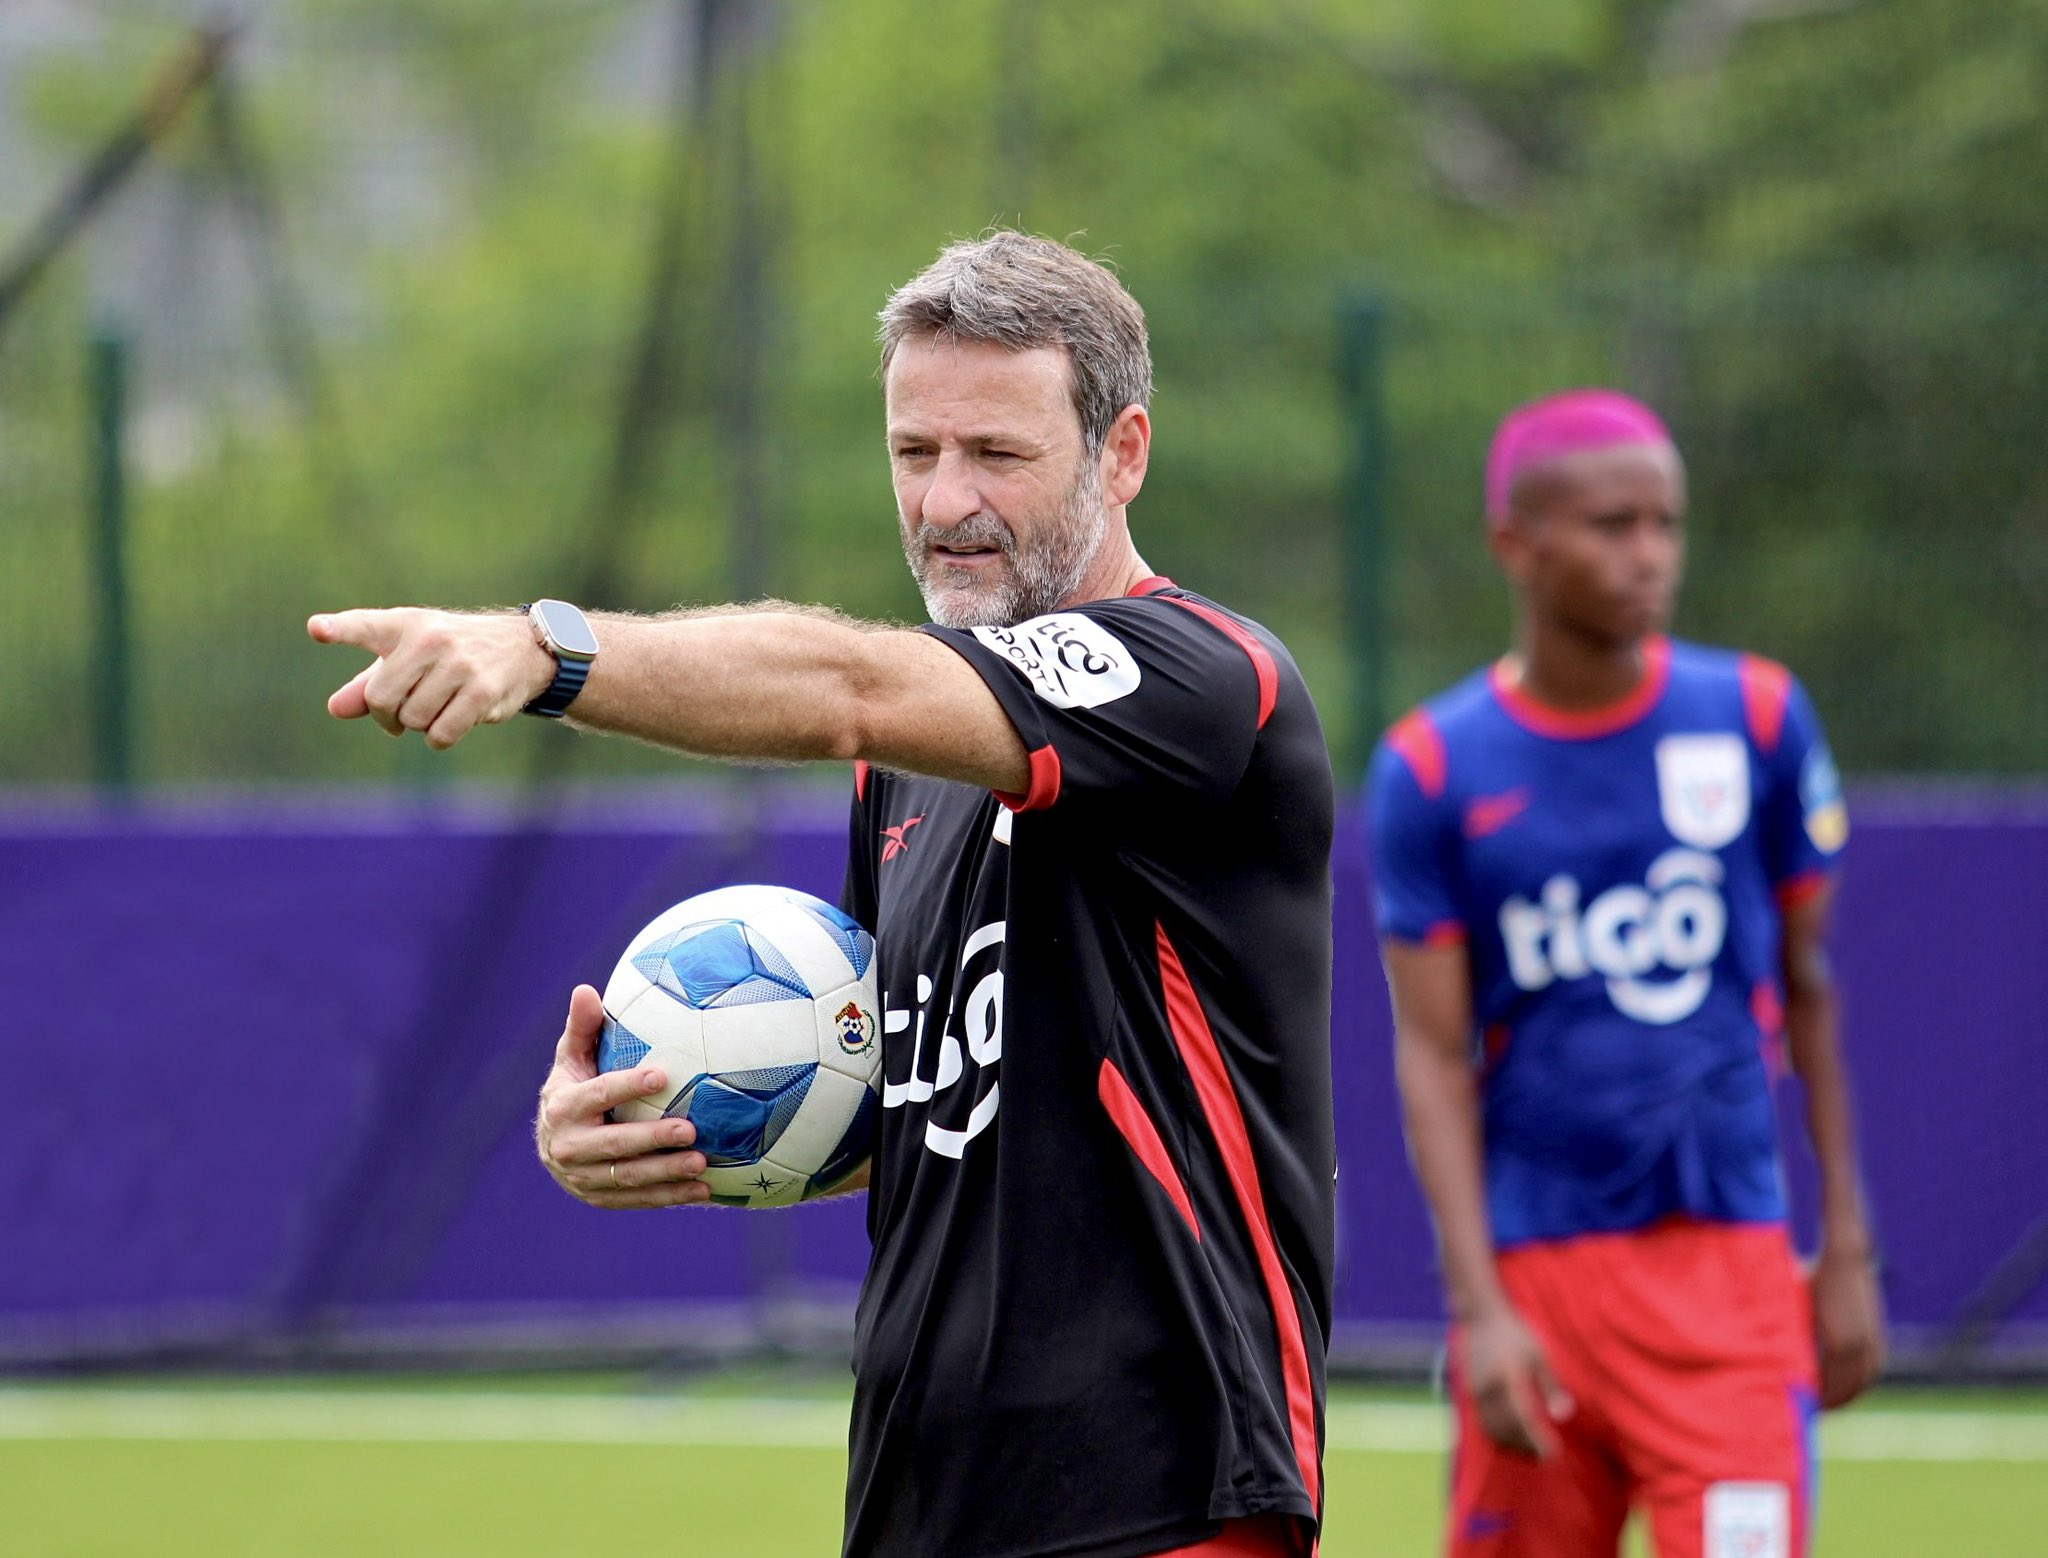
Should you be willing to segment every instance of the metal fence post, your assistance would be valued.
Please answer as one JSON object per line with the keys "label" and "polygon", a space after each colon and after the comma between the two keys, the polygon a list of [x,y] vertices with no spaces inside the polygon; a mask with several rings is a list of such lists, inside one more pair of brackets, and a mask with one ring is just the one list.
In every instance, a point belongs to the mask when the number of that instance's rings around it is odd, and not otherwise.
{"label": "metal fence post", "polygon": [[132,737],[132,665],[129,592],[125,562],[128,499],[123,453],[129,349],[125,336],[115,327],[102,325],[91,335],[89,376],[93,527],[94,633],[93,738],[95,779],[106,791],[125,795],[133,786]]}
{"label": "metal fence post", "polygon": [[1377,293],[1359,293],[1344,299],[1339,307],[1337,372],[1343,405],[1347,444],[1340,509],[1345,575],[1344,611],[1345,641],[1350,661],[1351,719],[1345,767],[1351,777],[1363,772],[1376,738],[1386,723],[1386,505],[1387,445],[1383,348],[1386,307]]}

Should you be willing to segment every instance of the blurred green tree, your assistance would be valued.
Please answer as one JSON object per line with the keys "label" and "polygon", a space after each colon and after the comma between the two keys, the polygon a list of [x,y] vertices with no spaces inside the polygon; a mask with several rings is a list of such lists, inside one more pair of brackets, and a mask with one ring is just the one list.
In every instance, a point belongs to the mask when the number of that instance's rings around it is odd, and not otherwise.
{"label": "blurred green tree", "polygon": [[[503,604],[564,585],[590,563],[646,320],[657,231],[672,220],[674,336],[640,498],[650,522],[624,534],[611,604],[649,609],[751,586],[902,618],[919,609],[893,545],[871,331],[881,299],[948,239],[1009,220],[1109,257],[1149,311],[1158,369],[1158,461],[1134,520],[1153,565],[1267,620],[1294,645],[1339,742],[1348,738],[1336,306],[1360,286],[1386,302],[1393,539],[1389,680],[1399,701],[1420,697],[1501,647],[1507,607],[1477,539],[1478,467],[1488,428],[1515,400],[1572,382],[1620,382],[1668,409],[1693,469],[1696,562],[1680,630],[1784,656],[1811,683],[1851,771],[2039,772],[2048,756],[2048,492],[2031,444],[2048,406],[2048,317],[2034,259],[2048,212],[2024,196],[2048,165],[2042,105],[2048,4],[1938,0],[1548,0],[1521,6],[1348,0],[900,0],[752,5],[707,70],[692,6],[619,0],[294,0],[244,43],[252,136],[280,196],[288,264],[310,294],[333,425],[308,430],[261,350],[261,267],[204,127],[189,127],[82,257],[49,280],[0,359],[0,506],[34,522],[0,527],[0,603],[30,691],[0,710],[0,780],[66,781],[86,772],[66,714],[84,694],[81,347],[86,321],[121,303],[140,369],[133,571],[144,651],[143,775],[161,781],[515,775],[547,732],[514,733],[429,763],[329,726],[319,698],[348,668],[298,638],[303,613],[360,598]],[[113,121],[169,30],[126,10],[22,67],[39,145],[73,158]],[[660,755],[593,743],[583,767],[616,775],[673,771]]]}

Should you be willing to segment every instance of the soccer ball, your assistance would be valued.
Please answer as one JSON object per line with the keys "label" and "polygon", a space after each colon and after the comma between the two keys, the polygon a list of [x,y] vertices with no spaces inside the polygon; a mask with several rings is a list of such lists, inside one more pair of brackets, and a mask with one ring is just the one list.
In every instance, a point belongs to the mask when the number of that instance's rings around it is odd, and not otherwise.
{"label": "soccer ball", "polygon": [[605,1072],[651,1063],[666,1072],[669,1097],[630,1100],[612,1110],[617,1122],[684,1116],[694,1122],[714,1203],[747,1207],[785,1206],[823,1193],[870,1155],[881,1079],[875,945],[869,933],[837,908],[797,890],[770,886],[736,886],[700,894],[665,911],[634,938],[607,983],[597,1066]]}

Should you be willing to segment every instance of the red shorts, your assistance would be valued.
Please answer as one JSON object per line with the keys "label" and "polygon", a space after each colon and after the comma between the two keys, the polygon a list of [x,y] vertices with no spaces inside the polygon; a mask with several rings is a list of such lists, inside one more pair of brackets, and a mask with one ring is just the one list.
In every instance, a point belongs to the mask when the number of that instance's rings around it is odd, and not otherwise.
{"label": "red shorts", "polygon": [[1452,1330],[1451,1385],[1457,1423],[1446,1552],[1457,1558],[1612,1558],[1632,1504],[1643,1507],[1658,1558],[1801,1558],[1806,1550],[1812,1488],[1811,1428],[1816,1404],[1816,1369],[1808,1295],[1783,1229],[1773,1225],[1717,1225],[1674,1219],[1644,1230],[1517,1247],[1502,1254],[1499,1267],[1509,1298],[1538,1339],[1575,1410],[1557,1426],[1562,1452],[1542,1462],[1499,1448],[1486,1436],[1461,1377],[1459,1335]]}

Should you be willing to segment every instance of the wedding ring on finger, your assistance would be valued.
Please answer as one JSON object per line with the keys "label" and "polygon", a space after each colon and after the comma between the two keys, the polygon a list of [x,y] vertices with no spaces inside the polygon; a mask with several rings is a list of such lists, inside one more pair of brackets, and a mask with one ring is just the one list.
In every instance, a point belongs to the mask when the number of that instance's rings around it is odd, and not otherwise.
{"label": "wedding ring on finger", "polygon": [[617,1164],[615,1160],[609,1165],[612,1188],[616,1190],[624,1188],[620,1183],[617,1172]]}

